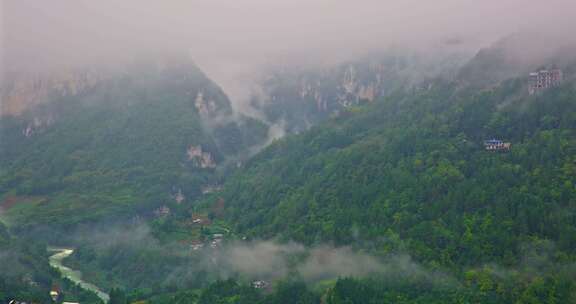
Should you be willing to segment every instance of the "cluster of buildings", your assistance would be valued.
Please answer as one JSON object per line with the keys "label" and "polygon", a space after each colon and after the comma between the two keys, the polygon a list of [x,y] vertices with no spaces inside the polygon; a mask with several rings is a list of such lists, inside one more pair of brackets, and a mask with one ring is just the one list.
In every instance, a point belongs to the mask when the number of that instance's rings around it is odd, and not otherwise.
{"label": "cluster of buildings", "polygon": [[223,238],[223,234],[213,234],[212,236],[212,240],[210,243],[210,247],[214,249],[218,248],[222,244]]}
{"label": "cluster of buildings", "polygon": [[[539,71],[530,73],[528,83],[528,90],[530,95],[532,95],[553,87],[559,86],[563,80],[563,74],[562,70],[558,69],[544,69]],[[501,151],[505,152],[509,151],[511,147],[511,143],[496,139],[484,140],[484,146],[486,151]]]}
{"label": "cluster of buildings", "polygon": [[191,242],[190,245],[191,250],[196,251],[201,249],[204,248],[204,242],[197,240],[195,240]]}
{"label": "cluster of buildings", "polygon": [[485,150],[489,151],[509,151],[511,147],[511,143],[507,142],[503,142],[502,140],[492,139],[484,141]]}
{"label": "cluster of buildings", "polygon": [[261,280],[256,280],[251,283],[252,287],[258,289],[264,289],[268,287],[269,287],[269,283],[265,281]]}
{"label": "cluster of buildings", "polygon": [[208,244],[210,248],[215,249],[219,248],[222,244],[224,239],[224,235],[222,234],[213,234],[211,237],[210,241],[207,243],[204,242],[199,240],[195,240],[190,243],[190,248],[192,251],[196,251],[202,249]]}
{"label": "cluster of buildings", "polygon": [[[34,302],[19,301],[14,299],[9,301],[8,304],[38,304]],[[50,295],[54,303],[56,303],[59,299],[59,294],[54,294],[51,290]],[[61,303],[64,304],[81,304],[77,302],[67,302],[65,301]]]}
{"label": "cluster of buildings", "polygon": [[169,215],[170,215],[171,211],[170,208],[165,205],[162,206],[154,210],[153,213],[156,218],[165,217]]}
{"label": "cluster of buildings", "polygon": [[[29,302],[15,300],[11,300],[7,303],[10,304],[30,304],[28,303]],[[31,304],[35,304],[33,303],[29,303]]]}
{"label": "cluster of buildings", "polygon": [[542,70],[535,72],[529,74],[529,84],[528,88],[529,90],[529,94],[532,95],[543,90],[553,87],[558,86],[562,82],[563,76],[561,69],[552,69],[550,70]]}

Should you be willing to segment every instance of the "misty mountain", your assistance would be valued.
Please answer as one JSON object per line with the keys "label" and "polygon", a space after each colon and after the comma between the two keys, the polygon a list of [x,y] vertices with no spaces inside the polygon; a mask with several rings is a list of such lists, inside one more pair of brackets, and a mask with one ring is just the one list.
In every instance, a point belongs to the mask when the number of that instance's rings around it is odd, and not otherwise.
{"label": "misty mountain", "polygon": [[170,202],[190,201],[202,193],[202,189],[218,182],[218,176],[235,165],[235,159],[266,139],[267,127],[255,120],[233,114],[230,103],[223,91],[190,62],[177,59],[168,59],[134,63],[111,70],[100,70],[69,73],[64,79],[60,76],[26,79],[16,78],[7,95],[13,100],[25,101],[33,106],[18,115],[9,115],[0,119],[1,157],[0,190],[2,215],[11,225],[20,226],[40,223],[52,225],[125,217],[139,209],[139,214],[146,216]]}
{"label": "misty mountain", "polygon": [[[508,79],[521,76],[540,69],[559,68],[565,70],[567,75],[571,75],[576,59],[573,54],[576,46],[571,38],[564,37],[562,32],[550,33],[535,31],[522,31],[504,37],[475,53],[465,48],[458,48],[459,40],[435,45],[435,49],[424,51],[396,48],[333,63],[304,64],[292,63],[269,65],[260,72],[250,103],[250,113],[258,113],[257,117],[281,130],[285,133],[296,133],[307,129],[349,108],[365,104],[401,91],[406,92],[428,89],[435,79],[453,80],[463,87],[488,88]],[[456,43],[455,47],[448,43]]]}
{"label": "misty mountain", "polygon": [[467,59],[466,53],[453,51],[439,51],[433,54],[426,54],[413,51],[392,49],[381,53],[364,56],[356,59],[334,64],[301,66],[297,64],[274,66],[268,68],[258,83],[259,92],[253,96],[252,104],[255,109],[263,114],[265,120],[273,124],[279,124],[290,133],[302,131],[351,107],[362,105],[390,95],[398,90],[409,91],[426,87],[431,79],[439,77],[450,78]]}
{"label": "misty mountain", "polygon": [[447,304],[576,304],[576,35],[576,0],[537,1],[387,0],[343,1],[317,0],[197,0],[175,1],[107,0],[0,0],[0,303],[17,304]]}
{"label": "misty mountain", "polygon": [[[203,303],[246,301],[250,303],[284,303],[303,298],[310,303],[378,303],[383,299],[405,303],[544,303],[551,299],[566,303],[573,301],[576,222],[574,177],[576,89],[570,74],[562,85],[534,95],[528,95],[525,76],[520,75],[489,89],[463,86],[456,81],[432,80],[426,88],[395,93],[347,110],[297,135],[288,135],[251,158],[242,168],[226,178],[223,188],[191,204],[185,204],[166,217],[152,221],[150,230],[140,228],[114,229],[101,235],[86,233],[73,263],[104,284],[112,279],[132,291],[132,299],[146,299],[155,303],[170,303],[178,298]],[[488,151],[483,142],[493,137],[511,143],[510,151]],[[261,291],[250,284],[253,280],[264,277],[274,286]],[[224,244],[215,242],[214,235],[224,235]],[[372,270],[363,273],[349,272],[348,268]]]}
{"label": "misty mountain", "polygon": [[522,31],[504,37],[487,47],[482,49],[459,71],[457,78],[463,85],[473,85],[477,87],[484,87],[493,86],[504,80],[522,75],[541,69],[560,68],[569,72],[574,70],[576,45],[571,37],[564,37],[562,32],[552,33],[544,33],[537,31]]}
{"label": "misty mountain", "polygon": [[[351,299],[365,303],[402,298],[408,303],[475,301],[481,303],[513,303],[520,299],[573,299],[574,210],[575,94],[571,57],[562,52],[508,65],[499,43],[464,63],[465,55],[430,58],[403,54],[386,54],[324,67],[284,67],[266,72],[252,106],[262,114],[263,122],[236,113],[225,93],[194,64],[182,59],[148,59],[106,69],[89,69],[34,75],[11,75],[3,91],[9,109],[0,120],[1,152],[0,192],[2,217],[16,237],[0,231],[1,244],[18,244],[7,258],[27,256],[32,266],[25,263],[12,279],[22,283],[6,286],[41,294],[59,275],[47,271],[45,243],[73,246],[77,249],[67,261],[104,290],[119,286],[127,290],[129,299],[171,304],[175,298],[203,303],[240,300],[249,303],[284,303],[296,297],[311,303],[339,303]],[[562,67],[566,77],[561,86],[528,96],[526,72],[549,65]],[[487,151],[483,141],[495,138],[511,143],[510,151]],[[294,134],[270,142],[275,126]],[[269,290],[261,290],[249,284],[264,279],[273,283]],[[99,302],[87,295],[87,303]]]}
{"label": "misty mountain", "polygon": [[[244,169],[228,180],[221,191],[204,201],[205,209],[196,207],[191,212],[209,212],[213,217],[231,223],[233,231],[248,238],[276,238],[299,241],[312,246],[327,242],[367,250],[382,256],[406,252],[428,268],[453,273],[465,288],[481,288],[478,301],[482,303],[512,303],[521,298],[538,302],[548,297],[562,298],[565,303],[573,300],[573,263],[576,249],[574,156],[576,151],[576,110],[574,81],[567,81],[560,87],[532,96],[528,95],[524,77],[503,82],[492,90],[464,89],[457,83],[437,81],[427,90],[394,95],[354,111],[344,113],[297,136],[290,136],[275,143],[253,158]],[[373,300],[388,296],[400,287],[382,287],[389,283],[366,282],[352,288],[360,293],[367,288],[377,288]],[[483,140],[497,138],[511,143],[511,151],[488,151]],[[404,295],[424,296],[428,291],[404,291]],[[444,291],[437,298],[457,300]],[[474,295],[454,287],[451,292],[467,294]],[[511,275],[503,275],[498,269],[509,269]],[[482,280],[489,282],[484,288]]]}
{"label": "misty mountain", "polygon": [[[570,65],[563,85],[529,96],[526,77],[521,74],[489,89],[463,85],[457,81],[435,79],[419,89],[397,90],[388,96],[343,109],[340,113],[297,135],[288,135],[252,157],[243,167],[226,177],[222,188],[190,204],[185,203],[165,217],[152,220],[149,228],[119,228],[103,233],[84,233],[73,263],[104,286],[110,280],[133,291],[132,298],[168,303],[178,297],[196,299],[197,303],[248,298],[253,303],[285,303],[286,299],[302,296],[315,303],[322,297],[332,304],[347,299],[367,303],[402,297],[405,303],[456,303],[463,301],[486,303],[542,302],[549,298],[572,301],[575,223],[574,218],[574,172],[576,93]],[[493,137],[511,143],[510,151],[489,151],[483,142]],[[261,276],[274,283],[273,291],[260,292],[248,284]],[[347,255],[340,260],[341,251],[358,250],[368,256]],[[357,270],[367,266],[376,274],[348,272],[347,267]],[[225,237],[224,246],[214,242],[214,234]],[[286,252],[293,253],[286,263],[280,256]],[[299,280],[309,285],[290,285]],[[368,265],[352,261],[375,261]],[[356,278],[336,279],[348,275]]]}
{"label": "misty mountain", "polygon": [[[398,225],[397,232],[420,231],[414,227],[445,217],[441,213],[456,212],[448,218],[464,220],[460,212],[487,216],[501,207],[520,208],[511,197],[525,185],[531,185],[525,194],[547,204],[538,207],[547,208],[545,214],[556,214],[567,202],[559,198],[554,199],[541,189],[553,179],[557,185],[572,184],[572,176],[555,174],[571,164],[574,120],[573,83],[539,96],[528,98],[524,78],[508,81],[492,91],[482,92],[468,90],[460,92],[457,85],[438,82],[429,90],[392,96],[354,112],[347,112],[299,136],[291,136],[273,145],[252,159],[243,171],[228,182],[219,197],[227,203],[226,217],[236,224],[237,230],[257,236],[273,236],[278,234],[309,243],[329,239],[339,243],[359,242],[363,237],[370,239]],[[486,153],[482,141],[494,137],[511,141],[514,148],[510,154]],[[557,222],[544,224],[539,228],[527,226],[531,233],[544,233],[543,237],[565,236],[570,233],[547,233],[545,228],[557,227]],[[526,218],[518,219],[518,213],[508,215],[514,224],[546,221],[528,217],[538,209],[531,209]],[[393,218],[410,216],[403,220],[379,222],[377,218]],[[531,175],[532,170],[537,170],[543,179]],[[515,248],[511,244],[493,248]],[[376,215],[390,209],[390,214]],[[364,223],[372,223],[363,231]],[[493,184],[496,179],[505,183]]]}

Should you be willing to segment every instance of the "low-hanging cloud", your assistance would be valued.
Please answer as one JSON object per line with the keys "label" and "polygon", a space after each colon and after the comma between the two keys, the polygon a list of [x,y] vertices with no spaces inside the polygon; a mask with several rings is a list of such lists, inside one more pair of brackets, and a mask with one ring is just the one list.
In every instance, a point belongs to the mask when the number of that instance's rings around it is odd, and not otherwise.
{"label": "low-hanging cloud", "polygon": [[168,285],[185,286],[204,283],[198,280],[202,276],[209,281],[218,279],[239,278],[246,280],[264,280],[270,282],[291,277],[300,279],[308,283],[343,277],[363,277],[374,276],[396,280],[402,279],[414,282],[425,282],[432,285],[441,284],[452,286],[458,285],[455,279],[444,273],[429,270],[415,261],[407,254],[392,254],[386,257],[379,257],[347,247],[337,247],[327,244],[309,247],[295,242],[278,242],[273,240],[235,241],[226,241],[214,248],[208,246],[209,242],[201,250],[192,250],[188,245],[177,243],[160,243],[150,234],[150,230],[144,223],[127,226],[117,227],[111,226],[101,230],[87,230],[77,233],[75,242],[87,245],[95,250],[97,254],[105,257],[122,252],[124,257],[121,264],[130,269],[139,266],[129,264],[142,262],[137,256],[141,255],[146,256],[152,253],[156,256],[153,263],[159,265],[147,264],[148,269],[162,269],[154,275],[156,280]]}
{"label": "low-hanging cloud", "polygon": [[[246,281],[261,280],[272,282],[289,278],[295,278],[310,284],[326,280],[348,277],[362,278],[371,277],[378,278],[392,283],[397,282],[415,283],[421,286],[426,286],[458,289],[463,287],[463,281],[447,272],[430,268],[413,259],[408,253],[398,252],[390,253],[384,256],[376,256],[368,252],[345,246],[337,247],[330,244],[323,244],[308,246],[295,242],[280,242],[273,240],[261,240],[245,241],[235,240],[225,241],[214,248],[207,242],[203,249],[193,250],[188,245],[180,243],[162,243],[152,236],[149,227],[142,223],[125,226],[109,226],[101,230],[85,230],[76,234],[78,242],[87,244],[99,254],[112,255],[122,252],[123,259],[120,264],[129,269],[139,268],[143,260],[135,258],[139,255],[148,256],[152,253],[156,258],[147,262],[146,269],[155,269],[151,282],[183,287],[199,286],[218,279],[239,278]],[[494,263],[481,266],[483,270],[502,280],[528,279],[550,273],[560,273],[574,277],[576,268],[573,263],[567,263],[558,258],[554,243],[550,241],[542,240],[525,244],[519,248],[522,257],[517,265],[505,267]]]}
{"label": "low-hanging cloud", "polygon": [[32,0],[3,0],[1,49],[6,58],[4,70],[51,68],[74,65],[112,64],[145,54],[175,50],[189,50],[192,58],[235,99],[244,101],[253,90],[246,84],[261,67],[272,61],[276,62],[313,64],[335,62],[351,56],[392,46],[405,45],[425,48],[428,52],[443,47],[481,46],[509,33],[528,28],[540,29],[553,27],[555,31],[568,32],[574,27],[573,13],[576,9],[576,2],[569,0],[552,0],[544,2],[527,2],[523,0],[441,0],[428,2],[417,0],[369,0],[355,1],[333,0],[177,0],[166,2],[147,0],[101,1],[81,0],[37,1]]}
{"label": "low-hanging cloud", "polygon": [[2,19],[0,26],[0,82],[4,82],[4,73],[61,70],[77,67],[118,66],[145,56],[172,53],[187,53],[203,71],[221,87],[229,97],[234,111],[273,124],[267,143],[283,134],[275,134],[277,130],[284,132],[281,123],[267,121],[253,103],[254,98],[264,100],[260,82],[270,67],[320,67],[331,66],[369,54],[380,53],[390,48],[418,50],[427,55],[465,53],[466,57],[501,37],[518,31],[535,29],[558,34],[555,43],[572,36],[571,29],[576,27],[572,12],[576,10],[576,2],[569,0],[552,0],[545,2],[528,3],[523,0],[441,0],[425,2],[418,0],[368,0],[356,1],[334,0],[177,0],[166,2],[150,0],[69,0],[47,1],[25,0],[2,0],[0,8]]}
{"label": "low-hanging cloud", "polygon": [[84,62],[108,56],[130,56],[141,51],[188,47],[200,61],[213,62],[225,58],[229,70],[244,69],[243,63],[266,60],[268,55],[280,56],[293,54],[305,57],[315,54],[327,58],[353,50],[366,49],[408,42],[417,43],[459,37],[464,40],[486,37],[490,39],[526,27],[538,28],[553,23],[560,26],[569,21],[576,5],[569,0],[552,0],[545,3],[527,3],[521,0],[489,1],[461,0],[442,0],[426,3],[416,0],[365,0],[356,2],[336,0],[281,0],[277,1],[255,0],[234,1],[230,0],[203,0],[159,2],[150,0],[100,1],[78,0],[40,1],[28,0],[4,0],[5,46],[11,59],[33,59],[45,61],[75,61]]}
{"label": "low-hanging cloud", "polygon": [[[308,257],[303,264],[298,266],[298,272],[306,281],[311,281],[341,277],[360,277],[372,274],[380,274],[396,270],[385,263],[370,255],[353,251],[349,247],[334,248],[330,246],[319,246],[321,247],[312,248]],[[407,256],[395,256],[394,260],[406,259],[400,264],[407,266],[405,270],[410,268],[409,272],[420,271],[420,266],[416,266]]]}

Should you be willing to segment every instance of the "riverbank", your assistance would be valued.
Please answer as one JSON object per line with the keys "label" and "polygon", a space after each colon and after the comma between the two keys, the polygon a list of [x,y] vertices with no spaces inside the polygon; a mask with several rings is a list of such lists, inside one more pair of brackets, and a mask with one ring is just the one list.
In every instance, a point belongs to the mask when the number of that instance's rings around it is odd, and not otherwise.
{"label": "riverbank", "polygon": [[57,269],[61,272],[62,276],[70,280],[84,289],[93,292],[101,299],[106,303],[110,302],[109,301],[109,295],[93,284],[85,281],[82,278],[82,274],[80,271],[74,270],[70,268],[63,265],[63,260],[73,254],[74,249],[68,248],[48,248],[49,252],[54,252],[54,254],[49,257],[49,265]]}

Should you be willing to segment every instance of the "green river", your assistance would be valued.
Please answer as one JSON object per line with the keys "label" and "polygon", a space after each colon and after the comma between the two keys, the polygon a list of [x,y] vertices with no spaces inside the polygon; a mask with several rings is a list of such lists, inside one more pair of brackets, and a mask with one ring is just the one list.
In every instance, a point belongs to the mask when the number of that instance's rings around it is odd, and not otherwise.
{"label": "green river", "polygon": [[62,276],[68,279],[77,284],[84,289],[88,290],[93,292],[107,304],[109,300],[109,295],[102,291],[95,285],[87,282],[82,279],[82,274],[80,271],[74,270],[70,268],[63,265],[63,260],[72,254],[75,250],[68,248],[49,248],[49,251],[56,253],[49,257],[49,264],[53,267],[57,269],[61,272]]}

